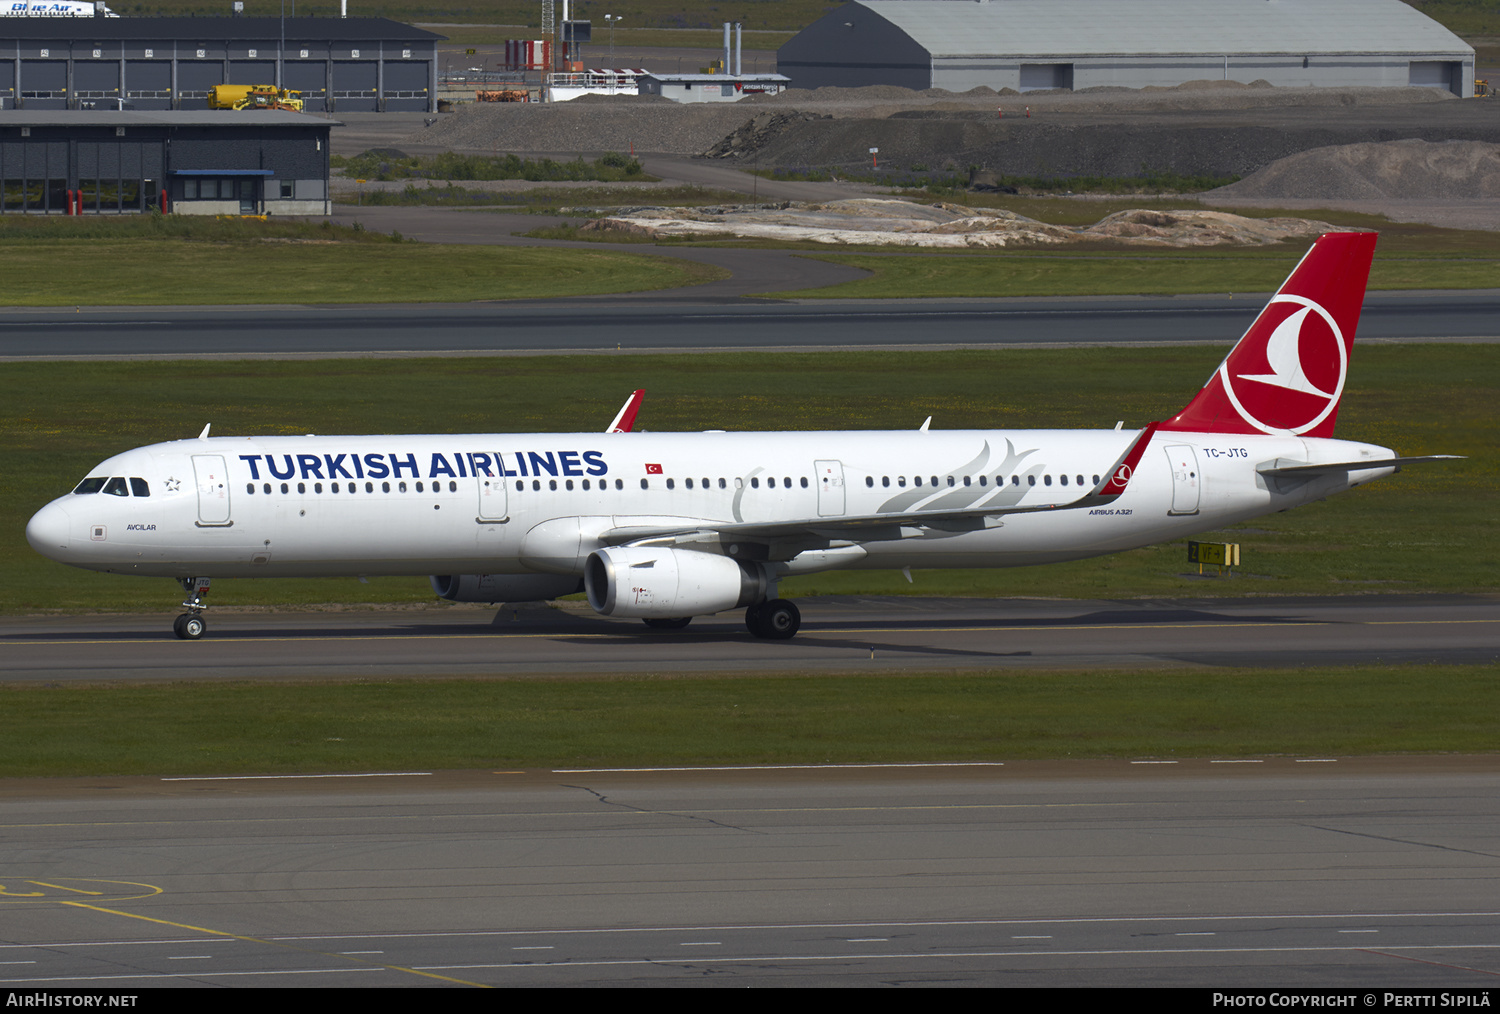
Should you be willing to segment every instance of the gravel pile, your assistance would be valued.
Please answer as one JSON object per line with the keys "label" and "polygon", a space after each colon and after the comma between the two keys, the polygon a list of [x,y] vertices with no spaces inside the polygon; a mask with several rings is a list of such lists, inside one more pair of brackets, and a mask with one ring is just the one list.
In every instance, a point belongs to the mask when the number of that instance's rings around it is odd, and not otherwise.
{"label": "gravel pile", "polygon": [[610,151],[680,155],[709,153],[728,164],[866,171],[871,147],[880,148],[880,166],[914,174],[958,172],[975,165],[1008,176],[1141,176],[1143,169],[1206,176],[1248,176],[1276,161],[1312,149],[1398,138],[1500,142],[1500,122],[1485,103],[1464,103],[1435,88],[1279,89],[1256,83],[1208,81],[1161,89],[1099,89],[1001,94],[985,87],[962,93],[881,86],[788,91],[778,96],[756,96],[731,104],[677,104],[659,97],[599,96],[559,104],[489,103],[470,105],[394,142],[396,147],[419,146],[496,153],[594,154]]}
{"label": "gravel pile", "polygon": [[1147,171],[1169,171],[1188,176],[1246,177],[1281,159],[1316,149],[1403,137],[1429,141],[1500,142],[1500,120],[1478,103],[1457,103],[1355,110],[1324,115],[1320,109],[1291,108],[1259,115],[1228,112],[1213,114],[1143,113],[1129,116],[1077,116],[1034,112],[1033,118],[910,110],[878,119],[845,117],[813,122],[787,120],[754,136],[755,144],[735,147],[723,162],[868,171],[870,147],[878,147],[881,168],[919,173],[963,172],[973,165],[1011,177],[1136,177]]}
{"label": "gravel pile", "polygon": [[736,157],[743,153],[752,153],[766,147],[794,124],[822,119],[831,119],[829,115],[798,111],[760,111],[730,134],[702,153],[704,157],[713,158]]}
{"label": "gravel pile", "polygon": [[1388,142],[1351,144],[1314,149],[1281,159],[1236,183],[1207,193],[1205,197],[1285,198],[1343,200],[1415,199],[1436,200],[1459,200],[1500,197],[1500,144],[1471,141],[1433,142],[1413,139]]}

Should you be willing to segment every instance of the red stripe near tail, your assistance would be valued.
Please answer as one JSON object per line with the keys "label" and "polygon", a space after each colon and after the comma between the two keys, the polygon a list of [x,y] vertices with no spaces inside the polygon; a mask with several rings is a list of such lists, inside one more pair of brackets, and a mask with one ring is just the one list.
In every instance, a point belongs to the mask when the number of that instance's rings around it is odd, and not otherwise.
{"label": "red stripe near tail", "polygon": [[1376,240],[1375,233],[1329,233],[1318,239],[1200,392],[1181,413],[1160,425],[1159,430],[1253,434],[1292,434],[1319,437],[1331,437],[1346,378]]}

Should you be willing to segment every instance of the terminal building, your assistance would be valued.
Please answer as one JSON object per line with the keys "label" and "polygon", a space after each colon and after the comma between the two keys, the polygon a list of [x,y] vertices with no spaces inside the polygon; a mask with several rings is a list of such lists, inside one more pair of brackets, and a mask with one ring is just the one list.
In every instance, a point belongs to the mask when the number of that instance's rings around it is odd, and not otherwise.
{"label": "terminal building", "polygon": [[300,92],[307,112],[436,111],[437,43],[444,37],[383,18],[150,17],[90,18],[13,17],[0,19],[0,109],[49,110],[104,108],[147,110],[207,110],[208,89],[218,84],[268,84]]}
{"label": "terminal building", "polygon": [[980,86],[1021,91],[1062,88],[1173,86],[1195,80],[1265,81],[1277,87],[1389,87],[1415,85],[1443,88],[1463,98],[1474,95],[1474,50],[1461,39],[1401,0],[974,0],[850,0],[807,27],[778,51],[778,68],[797,88],[854,87],[882,84],[963,92]]}
{"label": "terminal building", "polygon": [[331,211],[328,189],[330,119],[283,111],[119,111],[27,109],[0,113],[0,214],[126,214],[160,210],[168,213],[243,215],[328,215]]}

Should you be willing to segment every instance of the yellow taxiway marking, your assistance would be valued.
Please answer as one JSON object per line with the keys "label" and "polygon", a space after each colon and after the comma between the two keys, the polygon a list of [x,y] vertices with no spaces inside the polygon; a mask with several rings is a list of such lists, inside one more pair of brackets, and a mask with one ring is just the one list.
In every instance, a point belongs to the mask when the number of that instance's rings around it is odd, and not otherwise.
{"label": "yellow taxiway marking", "polygon": [[46,889],[42,891],[13,891],[5,883],[0,883],[0,901],[35,902],[45,903],[62,900],[52,896],[51,892],[64,892],[101,897],[111,896],[110,900],[117,901],[135,900],[162,893],[160,888],[148,884],[88,878],[61,878],[72,880],[76,883],[95,885],[116,885],[136,889],[135,893],[93,890],[33,880],[24,880],[19,883]]}
{"label": "yellow taxiway marking", "polygon": [[97,891],[90,891],[79,888],[71,888],[64,885],[56,885],[38,881],[29,881],[39,886],[81,894],[97,896],[102,896],[105,892]]}
{"label": "yellow taxiway marking", "polygon": [[[839,627],[804,627],[802,636],[861,634],[936,633],[1068,632],[1102,630],[1125,631],[1142,630],[1283,627],[1307,628],[1336,625],[1353,627],[1363,625],[1436,625],[1500,623],[1500,618],[1492,619],[1450,619],[1375,621],[1308,620],[1141,624],[1128,623],[1106,624],[1044,624],[997,626]],[[640,637],[638,630],[622,628],[619,632],[560,631],[527,633],[518,632],[383,634],[332,636],[314,633],[304,636],[240,637],[199,642],[179,642],[200,646],[216,644],[237,645],[252,640],[257,644],[283,642],[306,643],[321,641],[333,642],[438,640],[442,641],[512,639],[607,639]],[[177,644],[172,639],[144,641],[138,638],[124,639],[103,639],[81,642],[74,640],[11,640],[14,644],[39,646],[88,644],[103,645]]]}
{"label": "yellow taxiway marking", "polygon": [[356,956],[307,948],[281,942],[126,912],[77,901],[63,901],[59,904],[181,929],[217,937],[232,939],[330,958],[340,958],[359,964],[480,988],[489,988],[484,984],[401,966],[366,960]]}

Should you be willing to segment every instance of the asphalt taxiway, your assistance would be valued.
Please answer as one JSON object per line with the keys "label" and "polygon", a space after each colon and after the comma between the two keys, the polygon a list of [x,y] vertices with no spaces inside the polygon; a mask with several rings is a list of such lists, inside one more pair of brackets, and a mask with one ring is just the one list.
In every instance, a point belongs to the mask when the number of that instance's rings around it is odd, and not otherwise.
{"label": "asphalt taxiway", "polygon": [[745,630],[742,611],[697,618],[685,631],[650,632],[639,621],[601,618],[579,602],[562,609],[469,607],[412,611],[338,612],[208,612],[209,635],[199,642],[179,642],[170,631],[170,616],[13,617],[0,620],[0,681],[397,677],[719,671],[751,674],[786,671],[869,672],[1011,668],[1157,668],[1187,666],[1282,666],[1432,662],[1489,665],[1500,661],[1500,597],[1371,595],[1355,597],[1092,601],[821,597],[801,600],[803,630],[792,641],[759,641]]}
{"label": "asphalt taxiway", "polygon": [[642,771],[603,770],[412,772],[339,779],[87,779],[0,783],[0,830],[8,844],[0,890],[0,983],[13,990],[211,986],[654,985],[1169,985],[1205,987],[1494,988],[1500,911],[1490,885],[1500,864],[1492,833],[1500,814],[1500,769],[1492,758],[1312,758],[1251,761],[1016,763],[968,766]]}
{"label": "asphalt taxiway", "polygon": [[[717,303],[682,289],[677,300],[658,293],[636,300],[618,298],[511,303],[141,308],[15,308],[0,315],[0,361],[63,359],[212,358],[542,354],[751,350],[770,351],[1231,343],[1243,333],[1265,302],[1264,295],[1052,299],[758,302],[729,297]],[[1500,289],[1455,293],[1375,293],[1368,298],[1360,324],[1360,341],[1500,341]]]}

